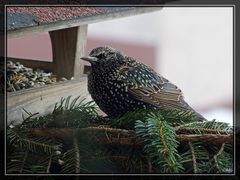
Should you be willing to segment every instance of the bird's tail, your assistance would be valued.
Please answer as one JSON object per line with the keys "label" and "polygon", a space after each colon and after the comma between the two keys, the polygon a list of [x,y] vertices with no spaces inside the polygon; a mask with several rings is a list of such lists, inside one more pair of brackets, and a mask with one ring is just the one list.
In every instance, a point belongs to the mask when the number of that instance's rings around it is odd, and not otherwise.
{"label": "bird's tail", "polygon": [[196,113],[197,121],[202,121],[200,122],[207,121],[207,119],[205,118],[200,114],[194,110],[195,115]]}
{"label": "bird's tail", "polygon": [[193,112],[196,116],[196,120],[201,122],[206,121],[207,121],[207,119],[203,117],[200,113],[196,112],[187,102],[183,101],[181,102],[184,104],[183,107],[188,110],[190,110],[190,112]]}

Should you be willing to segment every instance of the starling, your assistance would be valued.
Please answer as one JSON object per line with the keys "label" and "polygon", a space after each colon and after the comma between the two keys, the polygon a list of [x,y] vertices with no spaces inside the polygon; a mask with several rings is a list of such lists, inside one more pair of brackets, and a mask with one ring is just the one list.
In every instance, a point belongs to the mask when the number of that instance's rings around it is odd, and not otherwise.
{"label": "starling", "polygon": [[88,90],[94,100],[101,110],[111,117],[118,117],[128,112],[146,108],[163,109],[174,109],[194,113],[200,122],[206,119],[190,107],[184,100],[182,92],[178,87],[149,67],[133,58],[126,55],[119,51],[107,46],[99,47],[92,50],[89,55],[81,58],[83,60],[90,62],[91,66],[91,71],[88,77]]}

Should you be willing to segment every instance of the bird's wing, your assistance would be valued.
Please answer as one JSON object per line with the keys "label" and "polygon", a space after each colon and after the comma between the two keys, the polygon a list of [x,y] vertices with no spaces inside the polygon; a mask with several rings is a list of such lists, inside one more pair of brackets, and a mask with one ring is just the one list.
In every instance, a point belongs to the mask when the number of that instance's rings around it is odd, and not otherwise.
{"label": "bird's wing", "polygon": [[188,105],[183,99],[183,94],[181,90],[175,85],[160,75],[155,72],[150,68],[143,64],[139,63],[135,63],[134,65],[130,64],[121,67],[119,73],[124,77],[124,83],[128,83],[128,93],[135,97],[138,100],[143,101],[150,104],[160,108],[171,109],[184,110],[186,111],[192,109]]}

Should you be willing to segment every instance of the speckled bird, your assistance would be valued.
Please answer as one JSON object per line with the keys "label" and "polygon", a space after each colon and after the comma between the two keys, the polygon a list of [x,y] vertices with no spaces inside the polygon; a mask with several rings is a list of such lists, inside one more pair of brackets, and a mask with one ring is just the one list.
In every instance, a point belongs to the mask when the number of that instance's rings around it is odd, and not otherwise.
{"label": "speckled bird", "polygon": [[182,111],[194,112],[200,122],[206,119],[190,107],[184,100],[183,93],[178,87],[146,65],[131,57],[130,57],[119,51],[107,46],[102,47],[98,47],[92,50],[89,55],[81,58],[81,59],[91,63],[91,71],[88,77],[88,90],[94,100],[103,112],[105,112],[108,116],[113,117],[120,116],[127,112],[148,108],[167,109],[174,109]]}

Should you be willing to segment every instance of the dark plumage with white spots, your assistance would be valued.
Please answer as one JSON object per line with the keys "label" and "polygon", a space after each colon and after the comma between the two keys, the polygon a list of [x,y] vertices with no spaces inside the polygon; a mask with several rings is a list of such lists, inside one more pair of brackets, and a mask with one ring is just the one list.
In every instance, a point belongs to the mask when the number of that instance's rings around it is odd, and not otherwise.
{"label": "dark plumage with white spots", "polygon": [[178,87],[153,70],[153,69],[139,62],[135,59],[126,55],[119,51],[107,46],[99,47],[92,50],[89,55],[81,58],[82,59],[91,62],[91,71],[88,77],[88,89],[93,99],[97,104],[101,110],[111,117],[115,117],[120,116],[127,112],[147,108],[170,109],[176,109],[182,111],[187,111],[194,112],[199,120],[205,120],[205,118],[195,111],[184,101],[182,92]]}

